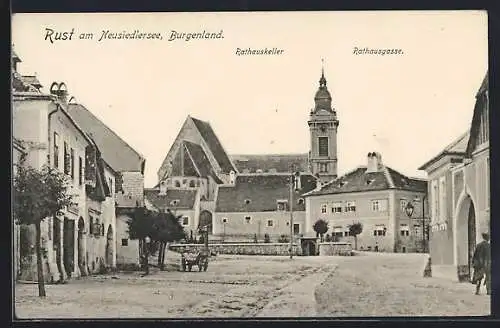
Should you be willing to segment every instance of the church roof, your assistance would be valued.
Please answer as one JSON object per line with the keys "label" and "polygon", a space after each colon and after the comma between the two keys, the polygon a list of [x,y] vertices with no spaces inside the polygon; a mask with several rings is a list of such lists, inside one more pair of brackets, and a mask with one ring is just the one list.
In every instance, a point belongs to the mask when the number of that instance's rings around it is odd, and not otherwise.
{"label": "church roof", "polygon": [[313,191],[303,196],[310,196],[357,192],[380,191],[382,190],[395,189],[420,192],[425,192],[427,189],[427,181],[408,177],[389,167],[383,166],[376,172],[372,172],[366,173],[367,169],[365,166],[361,166],[332,181],[325,185],[319,190]]}
{"label": "church roof", "polygon": [[465,155],[465,152],[469,138],[469,130],[461,135],[451,143],[447,146],[438,154],[421,166],[420,165],[419,170],[424,170],[430,165],[447,155]]}
{"label": "church roof", "polygon": [[117,172],[134,171],[143,173],[145,161],[144,157],[137,152],[112,130],[86,108],[82,105],[69,103],[67,107],[70,114],[81,127],[92,136],[102,153],[102,157],[111,168]]}
{"label": "church roof", "polygon": [[[247,175],[237,175],[234,186],[223,186],[219,187],[215,212],[268,212],[277,210],[277,200],[289,200],[289,181],[290,175],[286,174],[249,174]],[[311,175],[305,174],[301,176],[301,183],[302,189],[298,192],[294,192],[293,211],[305,211],[305,205],[303,201],[300,203],[298,201],[303,193],[310,191],[316,187],[316,179]]]}
{"label": "church roof", "polygon": [[181,190],[173,189],[167,190],[165,194],[160,194],[159,189],[144,189],[144,196],[147,201],[158,209],[161,210],[172,209],[170,210],[181,209],[193,209],[196,201],[197,190]]}
{"label": "church roof", "polygon": [[216,160],[219,165],[224,173],[228,173],[236,170],[231,161],[228,155],[225,151],[222,145],[211,126],[209,123],[195,118],[191,117],[192,120],[202,136]]}
{"label": "church roof", "polygon": [[261,169],[263,173],[274,173],[290,172],[293,164],[295,167],[294,171],[308,172],[308,154],[260,154],[258,155],[230,155],[232,160],[239,172],[244,173],[254,173]]}
{"label": "church roof", "polygon": [[[197,144],[188,141],[184,141],[185,153],[185,158],[184,175],[190,175],[186,172],[186,168],[194,169],[195,176],[205,177],[212,176],[217,183],[223,183],[217,176],[209,160],[207,155],[201,146]],[[189,162],[191,163],[191,166],[187,165]]]}

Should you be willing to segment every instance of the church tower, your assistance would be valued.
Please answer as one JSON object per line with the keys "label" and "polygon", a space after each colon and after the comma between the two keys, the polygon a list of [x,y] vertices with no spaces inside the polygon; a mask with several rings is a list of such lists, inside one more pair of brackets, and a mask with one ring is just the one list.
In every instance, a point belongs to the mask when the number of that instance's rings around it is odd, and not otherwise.
{"label": "church tower", "polygon": [[322,73],[319,82],[319,88],[314,98],[315,106],[310,113],[310,118],[308,122],[310,133],[310,141],[309,162],[310,170],[314,175],[318,176],[323,183],[333,180],[337,177],[337,130],[339,123],[335,110],[332,106],[332,98],[327,88],[327,82],[324,73],[324,69],[322,66]]}

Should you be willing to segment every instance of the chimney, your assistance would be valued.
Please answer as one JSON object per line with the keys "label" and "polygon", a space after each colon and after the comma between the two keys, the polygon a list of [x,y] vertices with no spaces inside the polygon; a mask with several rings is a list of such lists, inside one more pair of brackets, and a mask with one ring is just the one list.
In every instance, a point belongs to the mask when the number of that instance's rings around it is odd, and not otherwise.
{"label": "chimney", "polygon": [[58,98],[62,103],[67,104],[68,102],[68,93],[67,88],[64,82],[59,83],[55,82],[53,82],[50,88],[50,93],[58,97]]}
{"label": "chimney", "polygon": [[367,168],[366,173],[379,172],[382,166],[382,163],[381,154],[377,152],[369,152],[367,156]]}

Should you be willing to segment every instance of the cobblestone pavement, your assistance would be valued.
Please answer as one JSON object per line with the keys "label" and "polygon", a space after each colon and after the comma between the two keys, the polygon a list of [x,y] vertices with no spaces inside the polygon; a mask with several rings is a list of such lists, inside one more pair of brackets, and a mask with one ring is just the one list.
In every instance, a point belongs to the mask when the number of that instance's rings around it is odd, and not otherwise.
{"label": "cobblestone pavement", "polygon": [[297,316],[303,317],[326,316],[445,315],[479,315],[489,313],[489,297],[472,295],[472,285],[455,283],[433,278],[420,278],[425,260],[421,255],[372,254],[352,257],[297,257],[290,261],[287,257],[220,256],[210,262],[208,272],[153,272],[151,276],[142,277],[137,273],[98,276],[69,281],[66,285],[47,285],[47,298],[43,299],[38,298],[36,284],[17,284],[15,290],[15,310],[18,318],[176,318],[199,317],[264,317]]}
{"label": "cobblestone pavement", "polygon": [[423,278],[422,275],[425,264],[425,258],[418,254],[397,254],[361,253],[361,256],[351,257],[344,257],[338,260],[338,266],[315,291],[317,315],[338,317],[351,316],[485,316],[490,314],[490,296],[486,295],[485,286],[481,289],[482,295],[474,295],[475,287],[469,283],[460,283],[438,278]]}

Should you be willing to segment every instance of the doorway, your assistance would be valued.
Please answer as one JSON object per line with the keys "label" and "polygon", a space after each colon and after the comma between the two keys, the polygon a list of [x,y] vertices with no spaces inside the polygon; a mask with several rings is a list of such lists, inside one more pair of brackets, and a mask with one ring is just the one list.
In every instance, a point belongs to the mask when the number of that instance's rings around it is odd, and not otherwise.
{"label": "doorway", "polygon": [[105,259],[106,257],[106,266],[108,267],[112,267],[113,265],[113,229],[111,225],[109,225],[107,233],[106,248]]}
{"label": "doorway", "polygon": [[63,223],[63,250],[64,269],[69,277],[73,273],[74,265],[74,240],[75,224],[74,220],[70,220],[65,217]]}

